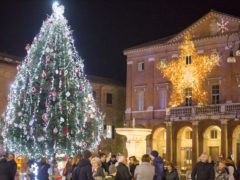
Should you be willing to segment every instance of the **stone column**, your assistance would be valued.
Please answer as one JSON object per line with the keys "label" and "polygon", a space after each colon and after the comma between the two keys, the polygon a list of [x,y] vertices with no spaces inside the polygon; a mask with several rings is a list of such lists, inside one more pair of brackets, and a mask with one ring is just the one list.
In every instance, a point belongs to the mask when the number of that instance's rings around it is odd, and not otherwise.
{"label": "stone column", "polygon": [[228,121],[227,119],[223,119],[222,121],[221,119],[221,153],[223,154],[223,158],[226,158],[228,155]]}
{"label": "stone column", "polygon": [[133,89],[132,85],[133,81],[132,83],[133,77],[132,79],[133,69],[133,61],[127,61],[127,73],[126,90],[126,104],[125,119],[127,122],[128,126],[130,126],[132,118],[132,112],[131,114],[133,106],[132,102],[133,100],[132,101],[133,96],[132,98]]}
{"label": "stone column", "polygon": [[166,129],[167,133],[166,144],[166,154],[167,160],[172,162],[173,160],[173,148],[172,139],[173,141],[172,134],[173,136],[172,132],[173,134],[172,127],[173,123],[170,121],[171,122],[166,122]]}
{"label": "stone column", "polygon": [[193,165],[198,161],[199,153],[199,133],[198,129],[199,121],[193,121],[192,124],[192,165]]}

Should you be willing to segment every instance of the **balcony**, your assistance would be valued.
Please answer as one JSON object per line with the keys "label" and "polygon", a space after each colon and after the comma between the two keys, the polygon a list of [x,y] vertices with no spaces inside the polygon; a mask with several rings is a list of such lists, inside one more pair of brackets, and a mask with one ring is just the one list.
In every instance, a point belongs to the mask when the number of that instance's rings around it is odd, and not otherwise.
{"label": "balcony", "polygon": [[230,104],[221,104],[213,105],[199,106],[179,107],[170,108],[166,113],[167,117],[171,120],[191,120],[210,119],[217,119],[221,118],[240,119],[240,103],[232,103]]}

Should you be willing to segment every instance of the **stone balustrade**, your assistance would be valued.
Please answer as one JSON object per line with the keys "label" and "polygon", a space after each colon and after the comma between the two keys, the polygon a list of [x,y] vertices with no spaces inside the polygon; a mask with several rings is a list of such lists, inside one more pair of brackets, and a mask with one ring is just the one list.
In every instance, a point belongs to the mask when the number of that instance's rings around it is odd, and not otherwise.
{"label": "stone balustrade", "polygon": [[188,120],[193,119],[201,119],[205,118],[214,119],[221,117],[225,117],[230,118],[240,119],[240,103],[232,103],[230,104],[219,104],[213,105],[199,106],[195,106],[179,107],[169,108],[166,112],[167,117],[168,117],[173,120],[175,120],[181,118],[181,119],[188,118]]}

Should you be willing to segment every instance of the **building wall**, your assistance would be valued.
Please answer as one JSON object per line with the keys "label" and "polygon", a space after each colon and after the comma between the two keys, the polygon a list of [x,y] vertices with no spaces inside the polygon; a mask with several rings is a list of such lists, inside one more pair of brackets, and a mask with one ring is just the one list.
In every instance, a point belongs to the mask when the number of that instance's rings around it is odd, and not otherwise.
{"label": "building wall", "polygon": [[[126,108],[125,115],[127,126],[132,127],[132,119],[135,118],[136,126],[148,128],[152,129],[152,134],[147,139],[147,148],[148,153],[154,147],[163,147],[166,143],[166,159],[174,162],[179,166],[191,166],[185,161],[184,148],[180,144],[186,144],[184,138],[180,138],[184,128],[188,128],[192,129],[191,147],[192,155],[191,163],[195,163],[201,152],[206,151],[208,152],[213,151],[213,147],[219,147],[219,153],[226,157],[229,155],[234,155],[235,161],[240,160],[240,156],[236,153],[236,144],[239,140],[236,134],[240,135],[240,130],[236,128],[240,126],[240,57],[236,57],[236,63],[232,64],[226,62],[231,50],[236,51],[239,45],[239,38],[238,34],[231,33],[227,34],[216,33],[214,36],[206,35],[209,20],[203,20],[212,18],[212,14],[205,16],[200,20],[185,30],[189,32],[195,37],[193,40],[198,54],[203,54],[208,55],[213,52],[217,52],[220,57],[220,62],[207,77],[204,82],[204,87],[208,94],[208,104],[210,105],[212,98],[211,93],[212,89],[212,85],[219,85],[220,89],[220,105],[216,105],[221,109],[217,112],[210,110],[213,106],[208,106],[208,109],[204,115],[198,116],[192,113],[172,116],[171,112],[172,108],[168,106],[164,109],[160,109],[160,90],[164,88],[167,92],[167,105],[169,102],[169,97],[172,92],[172,85],[170,81],[166,79],[156,66],[161,61],[168,61],[179,56],[178,46],[182,43],[183,37],[177,34],[175,39],[182,37],[170,44],[171,40],[163,43],[150,44],[137,46],[124,51],[127,58]],[[137,105],[138,91],[144,91],[144,106],[142,110],[138,109]],[[211,140],[207,134],[205,133],[217,128],[221,128],[218,134],[218,139]],[[224,108],[231,105],[237,107],[230,113],[226,113]],[[167,134],[166,140],[163,139],[159,133],[161,129],[165,129]],[[240,21],[235,19],[234,21],[229,23],[229,26],[234,27],[238,26]],[[138,71],[138,64],[144,62],[144,71]],[[174,109],[184,112],[184,107],[180,106]],[[214,14],[215,18],[220,14]],[[228,45],[232,44],[232,50]],[[208,137],[208,143],[206,137]]]}
{"label": "building wall", "polygon": [[[120,136],[115,133],[115,128],[118,127],[123,127],[124,123],[125,98],[125,87],[119,85],[106,83],[102,82],[97,82],[91,81],[91,77],[90,79],[93,90],[96,92],[96,102],[98,105],[100,109],[105,115],[105,127],[108,125],[112,126],[113,130],[113,139],[105,138],[107,139],[103,140],[99,148],[100,151],[107,153],[111,152],[115,154],[119,153],[123,153],[124,149],[124,141],[123,137]],[[107,104],[107,93],[113,94],[112,95],[112,104]]]}
{"label": "building wall", "polygon": [[12,81],[13,83],[16,73],[16,64],[7,63],[3,62],[0,61],[0,113],[1,115],[6,108],[7,101],[9,90],[11,83]]}

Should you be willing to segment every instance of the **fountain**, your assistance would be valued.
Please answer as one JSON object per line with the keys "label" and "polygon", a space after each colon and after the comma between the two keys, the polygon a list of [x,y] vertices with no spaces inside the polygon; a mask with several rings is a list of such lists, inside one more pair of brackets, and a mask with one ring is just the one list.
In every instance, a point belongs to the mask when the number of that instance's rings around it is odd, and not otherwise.
{"label": "fountain", "polygon": [[128,157],[132,156],[136,156],[137,159],[140,160],[143,154],[146,154],[146,137],[151,134],[152,130],[152,129],[139,128],[135,128],[135,118],[133,118],[132,123],[132,128],[116,128],[116,133],[120,135],[126,136],[127,140],[126,142],[126,146],[128,153]]}

